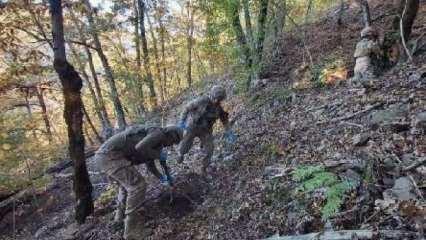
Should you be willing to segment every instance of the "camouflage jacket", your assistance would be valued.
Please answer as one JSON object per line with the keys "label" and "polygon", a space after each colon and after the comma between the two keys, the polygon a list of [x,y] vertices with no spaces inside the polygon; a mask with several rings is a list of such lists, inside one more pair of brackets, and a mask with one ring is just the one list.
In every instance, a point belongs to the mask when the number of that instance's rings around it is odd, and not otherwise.
{"label": "camouflage jacket", "polygon": [[355,58],[363,57],[367,57],[372,55],[373,54],[379,55],[381,51],[380,47],[378,42],[373,40],[367,39],[363,39],[357,43],[354,55]]}
{"label": "camouflage jacket", "polygon": [[116,134],[107,140],[99,149],[97,153],[106,154],[113,154],[117,156],[125,158],[134,164],[138,164],[159,158],[163,144],[167,139],[161,128],[153,127],[146,127],[138,124],[137,126],[133,126],[121,132]]}
{"label": "camouflage jacket", "polygon": [[214,124],[217,119],[220,119],[223,124],[225,128],[228,128],[229,120],[228,113],[224,110],[220,104],[215,104],[211,101],[209,97],[205,96],[202,96],[188,103],[185,107],[180,117],[181,121],[186,121],[189,128],[196,128],[211,131]]}

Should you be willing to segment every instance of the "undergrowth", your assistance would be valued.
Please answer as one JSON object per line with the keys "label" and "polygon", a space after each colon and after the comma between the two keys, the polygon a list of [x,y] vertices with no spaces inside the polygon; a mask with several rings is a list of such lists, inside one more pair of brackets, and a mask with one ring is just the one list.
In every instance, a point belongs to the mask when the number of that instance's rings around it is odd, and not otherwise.
{"label": "undergrowth", "polygon": [[348,180],[341,180],[333,173],[328,171],[321,166],[302,166],[297,168],[293,171],[292,176],[293,180],[297,182],[298,186],[295,190],[295,194],[304,196],[306,198],[314,191],[318,189],[324,188],[325,190],[324,196],[326,203],[322,206],[321,211],[323,219],[327,219],[337,213],[343,203],[346,193],[355,188],[356,183],[352,182]]}

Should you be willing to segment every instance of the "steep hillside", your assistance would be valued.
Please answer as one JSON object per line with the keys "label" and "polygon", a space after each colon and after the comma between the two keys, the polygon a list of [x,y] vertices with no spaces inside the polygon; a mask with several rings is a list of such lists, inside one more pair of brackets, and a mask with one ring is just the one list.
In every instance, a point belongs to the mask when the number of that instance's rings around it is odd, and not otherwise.
{"label": "steep hillside", "polygon": [[[232,145],[223,142],[220,125],[216,132],[216,148],[209,176],[199,176],[201,152],[197,143],[182,165],[177,164],[174,150],[170,149],[170,162],[176,178],[176,185],[173,191],[161,185],[151,176],[147,177],[149,185],[144,207],[140,213],[146,220],[145,228],[152,233],[150,239],[260,239],[280,235],[296,235],[315,232],[365,229],[380,234],[378,230],[394,230],[395,239],[419,239],[425,226],[425,177],[426,73],[426,56],[424,52],[416,55],[414,64],[399,64],[374,80],[374,86],[368,89],[354,88],[344,81],[335,85],[318,87],[314,82],[306,82],[303,45],[295,31],[282,37],[282,44],[252,91],[244,95],[238,94],[233,74],[208,80],[193,92],[187,92],[164,107],[163,111],[149,117],[150,124],[176,123],[176,117],[182,106],[193,97],[207,91],[214,84],[225,84],[230,96],[225,104],[235,122],[233,128],[239,139]],[[63,196],[71,195],[71,168],[53,174],[53,183],[39,199],[37,208],[22,206],[2,218],[0,227],[6,234],[1,239],[99,239],[118,239],[123,228],[111,225],[113,209],[113,189],[106,189],[107,180],[99,175],[90,157],[88,163],[97,198],[95,215],[82,227],[73,223],[72,202],[63,200]],[[353,66],[352,54],[360,30],[358,9],[348,5],[342,27],[337,30],[332,12],[323,19],[308,26],[307,45],[314,64],[324,67],[323,60],[342,60],[350,77]],[[420,37],[426,27],[426,4],[423,0],[412,38]],[[371,7],[378,26],[385,26],[389,20],[383,15],[387,7],[379,2]],[[375,239],[386,239],[381,234]]]}

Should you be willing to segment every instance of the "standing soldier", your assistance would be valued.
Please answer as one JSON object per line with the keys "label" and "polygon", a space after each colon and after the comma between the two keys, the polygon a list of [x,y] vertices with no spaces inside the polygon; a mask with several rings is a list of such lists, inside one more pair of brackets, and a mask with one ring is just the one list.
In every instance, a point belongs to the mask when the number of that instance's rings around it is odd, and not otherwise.
{"label": "standing soldier", "polygon": [[220,119],[225,129],[225,138],[230,142],[234,142],[236,137],[230,128],[228,113],[222,108],[221,103],[226,97],[226,93],[224,88],[220,86],[214,86],[208,96],[202,96],[192,101],[185,106],[180,118],[179,127],[186,130],[183,137],[182,141],[179,146],[179,155],[178,162],[182,163],[184,159],[184,155],[189,151],[193,144],[194,138],[197,137],[201,140],[201,145],[206,155],[202,161],[202,174],[206,174],[207,168],[213,155],[214,147],[213,130],[213,126],[216,120]]}
{"label": "standing soldier", "polygon": [[355,84],[361,83],[362,85],[367,84],[375,77],[378,68],[377,63],[380,57],[381,53],[381,49],[379,44],[377,31],[371,26],[366,26],[361,32],[361,40],[357,43],[355,51],[354,56],[356,60],[354,71],[354,76],[353,80]]}
{"label": "standing soldier", "polygon": [[[105,173],[112,179],[118,182],[120,186],[117,198],[118,202],[118,207],[115,214],[115,221],[120,223],[124,220],[124,239],[129,240],[144,239],[143,218],[136,213],[143,203],[146,187],[146,183],[143,177],[138,171],[134,165],[145,163],[148,170],[164,183],[172,184],[172,180],[166,163],[167,153],[162,148],[179,143],[183,134],[181,129],[174,126],[170,126],[165,128],[147,127],[140,125],[135,125],[115,135],[102,144],[95,156],[95,160],[100,170]],[[165,176],[159,172],[153,160],[158,159],[165,173]]]}

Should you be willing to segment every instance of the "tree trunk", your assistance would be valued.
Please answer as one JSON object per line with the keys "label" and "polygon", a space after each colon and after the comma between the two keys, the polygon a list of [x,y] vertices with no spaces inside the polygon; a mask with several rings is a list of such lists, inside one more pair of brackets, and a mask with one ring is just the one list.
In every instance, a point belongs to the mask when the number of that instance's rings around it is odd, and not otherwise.
{"label": "tree trunk", "polygon": [[90,49],[87,47],[85,47],[85,51],[88,58],[89,67],[94,83],[96,94],[98,98],[98,100],[100,111],[102,115],[103,123],[102,125],[106,127],[102,129],[103,134],[102,135],[104,139],[107,139],[112,136],[112,127],[111,123],[109,119],[108,113],[106,109],[101,88],[99,82],[96,71],[94,66],[93,59]]}
{"label": "tree trunk", "polygon": [[[33,119],[32,111],[31,106],[28,99],[29,93],[30,90],[27,87],[24,91],[25,106],[26,106],[27,111],[29,120],[32,121]],[[32,129],[32,134],[34,138],[36,138],[36,134],[35,130]]]}
{"label": "tree trunk", "polygon": [[164,82],[161,75],[161,70],[159,57],[158,52],[157,38],[155,37],[154,30],[151,20],[148,13],[146,13],[146,17],[148,22],[151,38],[152,38],[154,55],[156,68],[157,76],[159,80],[160,86],[160,98],[163,103],[164,101]]}
{"label": "tree trunk", "polygon": [[103,141],[102,137],[101,137],[96,129],[96,128],[91,120],[91,119],[83,103],[82,107],[83,113],[85,117],[87,122],[89,125],[91,129],[95,135],[97,139],[101,144]]}
{"label": "tree trunk", "polygon": [[371,26],[371,15],[368,2],[367,0],[359,0],[359,4],[360,4],[362,10],[363,20],[364,27],[368,27]]}
{"label": "tree trunk", "polygon": [[252,49],[254,48],[253,39],[253,33],[251,21],[250,10],[249,4],[249,0],[243,0],[244,17],[245,23],[247,40],[250,47],[250,49]]}
{"label": "tree trunk", "polygon": [[247,43],[247,40],[242,27],[239,16],[239,1],[233,1],[230,3],[231,11],[230,10],[231,15],[232,27],[238,43],[244,57],[244,63],[246,68],[249,73],[248,80],[247,78],[246,85],[246,89],[247,91],[250,87],[251,82],[252,78],[252,59],[250,55],[250,49]]}
{"label": "tree trunk", "polygon": [[278,4],[277,9],[276,22],[276,26],[277,30],[275,33],[275,39],[278,39],[280,35],[281,36],[284,31],[285,26],[286,22],[287,3],[287,0],[279,0],[277,4]]}
{"label": "tree trunk", "polygon": [[187,1],[187,15],[188,19],[187,34],[187,52],[188,56],[187,67],[187,76],[188,86],[191,87],[192,85],[192,54],[193,42],[194,22],[194,16],[193,8],[191,0]]}
{"label": "tree trunk", "polygon": [[94,207],[92,197],[92,187],[86,165],[85,161],[84,144],[84,137],[82,129],[82,121],[83,117],[82,110],[82,101],[80,93],[82,86],[82,80],[71,64],[67,62],[65,50],[65,45],[63,29],[63,21],[61,0],[50,0],[50,6],[54,56],[54,68],[58,75],[63,86],[64,102],[64,116],[68,131],[69,147],[69,154],[74,164],[74,188],[76,200],[76,213],[75,215],[77,222],[81,224],[85,222],[86,217],[93,213]]}
{"label": "tree trunk", "polygon": [[[402,27],[404,38],[407,42],[409,40],[414,22],[419,8],[419,0],[400,0],[397,4],[397,10],[398,16],[395,17],[394,22],[394,30],[399,31],[400,31],[400,23],[399,23],[402,15],[404,15],[403,18],[402,23]],[[405,8],[405,13],[404,11]]]}
{"label": "tree trunk", "polygon": [[97,74],[94,66],[92,54],[90,50],[87,46],[87,42],[85,34],[82,26],[79,22],[74,13],[72,9],[70,9],[71,20],[72,20],[74,24],[77,28],[79,33],[79,37],[84,46],[84,49],[88,59],[89,67],[94,83],[96,93],[99,106],[99,110],[102,116],[102,135],[103,139],[107,139],[112,136],[113,131],[112,130],[112,126],[110,121],[108,115],[100,86]]}
{"label": "tree trunk", "polygon": [[141,0],[136,0],[138,1],[139,19],[140,35],[142,42],[142,48],[144,64],[147,76],[147,80],[148,86],[150,93],[150,101],[154,109],[157,105],[157,100],[155,91],[154,87],[154,83],[150,67],[149,55],[148,50],[146,35],[145,27],[144,23],[145,23],[144,19],[145,11],[145,3]]}
{"label": "tree trunk", "polygon": [[259,4],[258,27],[258,31],[257,35],[258,35],[256,46],[257,59],[256,64],[258,65],[261,63],[262,59],[263,48],[264,44],[266,29],[265,25],[267,17],[268,7],[269,0],[260,0]]}
{"label": "tree trunk", "polygon": [[87,124],[84,124],[83,126],[84,134],[90,145],[93,146],[94,144],[94,142],[90,136],[90,135],[87,129]]}
{"label": "tree trunk", "polygon": [[47,112],[47,108],[45,103],[43,93],[43,89],[40,87],[36,87],[35,90],[42,112],[42,115],[44,123],[45,123],[46,133],[50,142],[52,141],[52,134],[51,127]]}
{"label": "tree trunk", "polygon": [[120,131],[125,129],[126,125],[125,114],[120,100],[118,94],[112,70],[106,57],[103,51],[101,42],[100,42],[97,31],[95,26],[95,22],[93,16],[93,12],[89,0],[84,0],[86,8],[90,34],[91,34],[99,57],[103,66],[105,72],[106,78],[109,84],[111,92],[111,97],[116,115],[118,126]]}
{"label": "tree trunk", "polygon": [[142,68],[141,55],[140,48],[139,27],[139,23],[138,16],[139,18],[137,0],[133,1],[134,32],[134,38],[136,54],[137,71],[136,90],[138,97],[137,111],[140,118],[141,117],[143,116],[145,112],[144,94],[143,87],[143,79],[141,73]]}
{"label": "tree trunk", "polygon": [[75,59],[83,79],[86,83],[89,90],[96,114],[103,128],[104,128],[108,127],[104,125],[105,123],[103,119],[102,113],[101,113],[97,97],[94,90],[91,82],[90,81],[86,71],[85,70],[84,64],[82,63],[80,58],[76,50],[71,43],[70,45],[69,43],[69,47]]}

